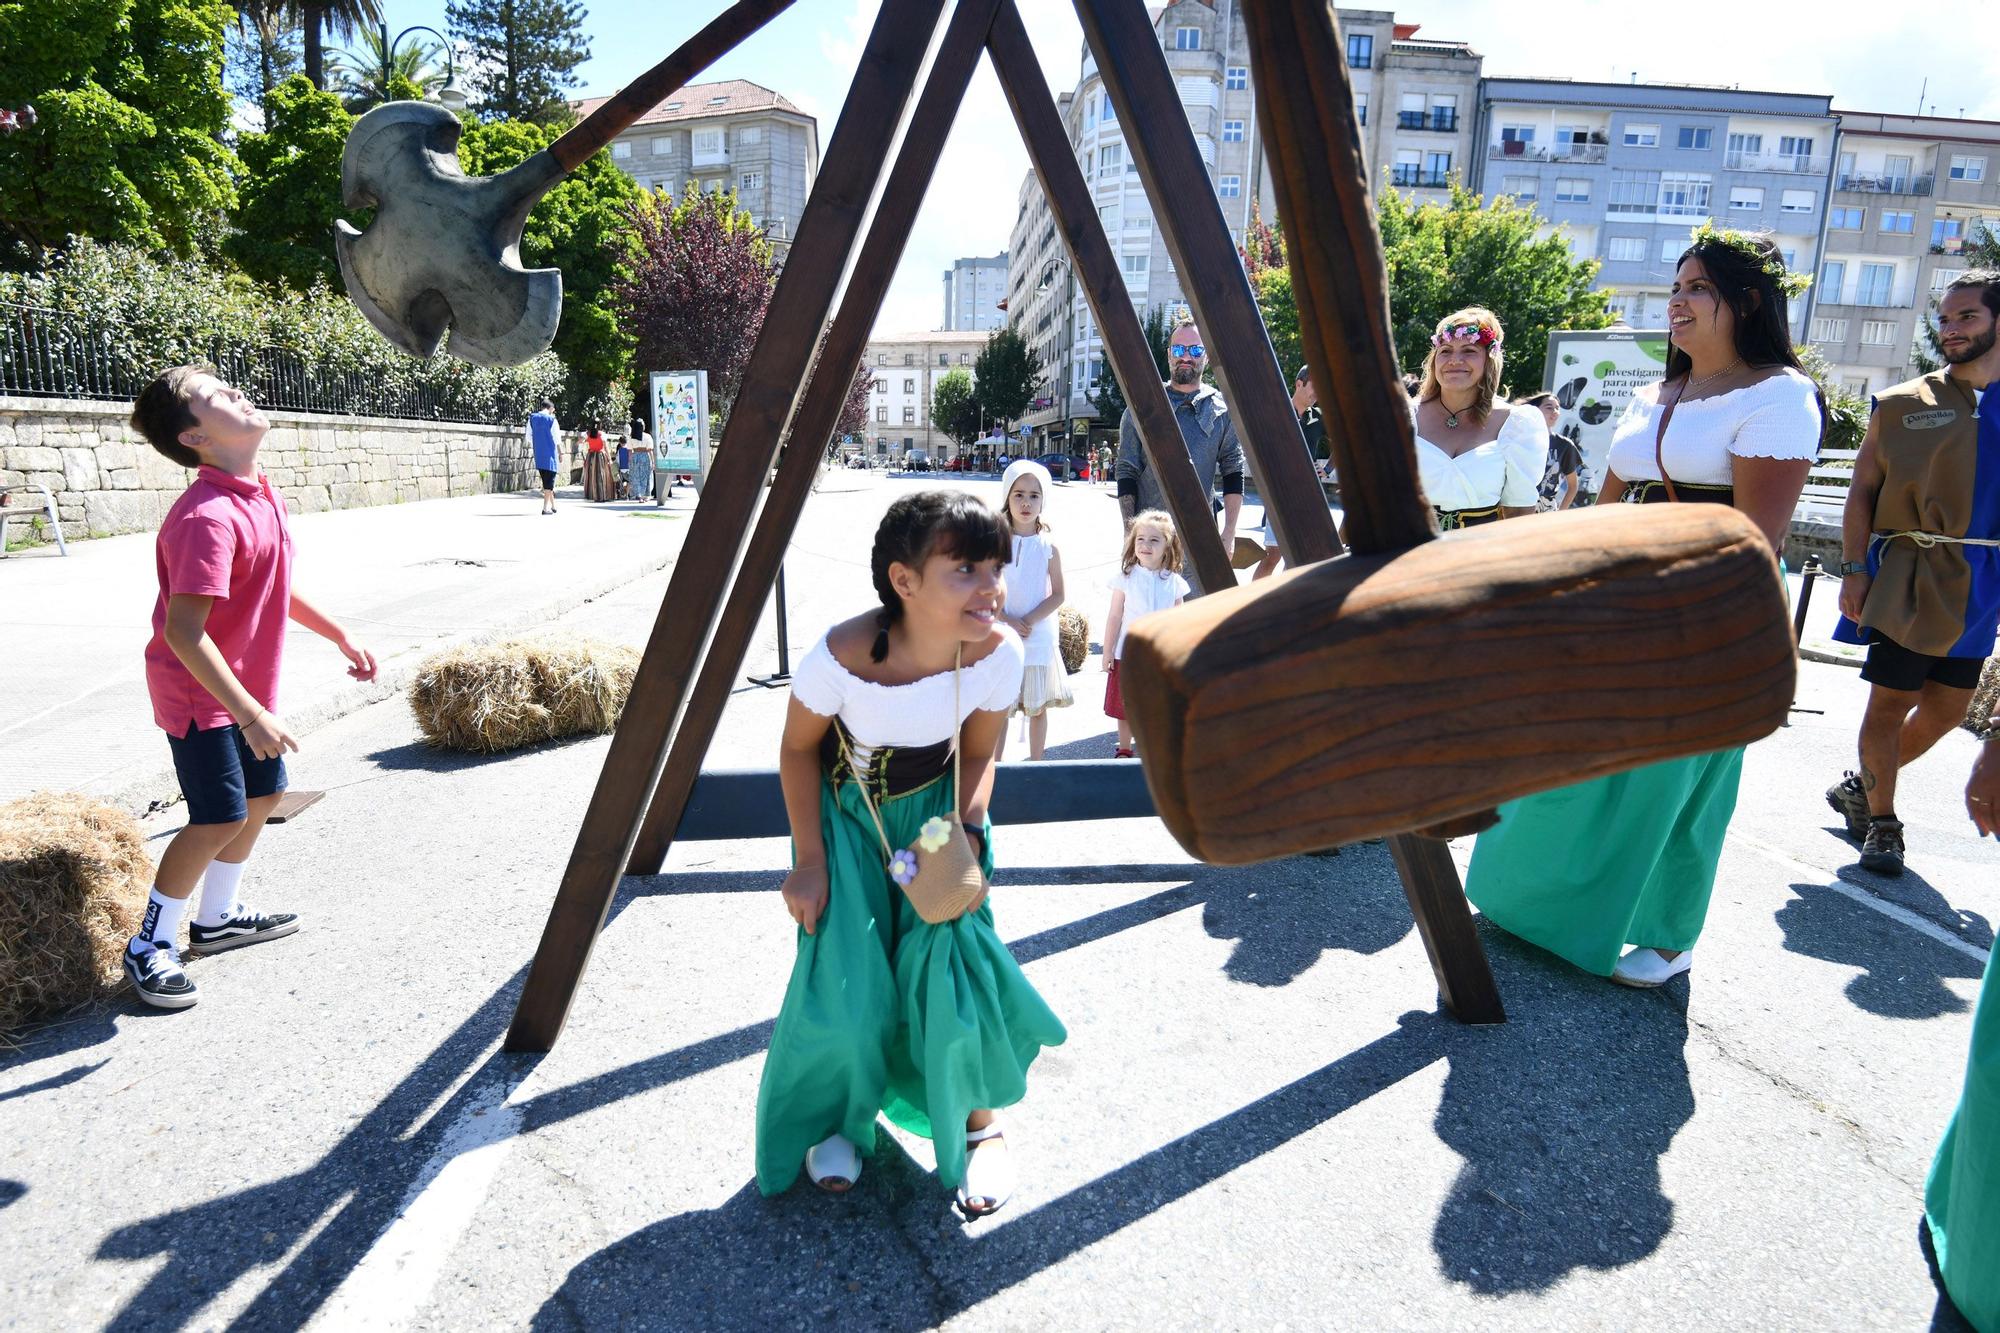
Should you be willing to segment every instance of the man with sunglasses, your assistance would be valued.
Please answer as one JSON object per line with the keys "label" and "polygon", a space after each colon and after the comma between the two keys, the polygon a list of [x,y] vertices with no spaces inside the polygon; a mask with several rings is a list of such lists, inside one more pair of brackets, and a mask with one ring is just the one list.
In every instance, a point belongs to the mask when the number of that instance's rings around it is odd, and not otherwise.
{"label": "man with sunglasses", "polygon": [[[1192,320],[1183,318],[1169,334],[1169,379],[1165,387],[1198,480],[1213,496],[1219,474],[1221,492],[1222,540],[1225,550],[1233,550],[1244,491],[1243,453],[1230,412],[1219,390],[1202,383],[1207,351]],[[1134,416],[1128,408],[1121,421],[1115,480],[1122,521],[1127,523],[1141,511],[1166,508],[1164,492],[1145,459]],[[1192,568],[1183,571],[1194,581]]]}

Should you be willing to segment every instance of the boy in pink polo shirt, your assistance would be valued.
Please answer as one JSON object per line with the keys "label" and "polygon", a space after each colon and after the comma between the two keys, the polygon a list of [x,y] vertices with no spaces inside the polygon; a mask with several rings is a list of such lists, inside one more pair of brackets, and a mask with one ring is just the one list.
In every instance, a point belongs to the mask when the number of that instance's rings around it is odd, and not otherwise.
{"label": "boy in pink polo shirt", "polygon": [[123,963],[142,1001],[164,1008],[186,1008],[198,998],[174,951],[179,922],[199,880],[203,892],[189,931],[191,957],[219,952],[295,933],[298,917],[252,911],[238,898],[244,867],[262,827],[287,786],[283,752],[299,748],[274,712],[287,621],[297,622],[334,643],[350,662],[349,675],[366,682],[377,675],[372,653],[354,645],[340,626],[291,589],[292,546],[284,503],[256,465],[269,422],[247,397],[206,366],[188,365],[166,370],[138,395],[131,423],[161,454],[199,473],[162,522],[155,550],[159,591],[144,663],[155,719],[166,733],[189,816],[161,859],[140,931],[128,944]]}

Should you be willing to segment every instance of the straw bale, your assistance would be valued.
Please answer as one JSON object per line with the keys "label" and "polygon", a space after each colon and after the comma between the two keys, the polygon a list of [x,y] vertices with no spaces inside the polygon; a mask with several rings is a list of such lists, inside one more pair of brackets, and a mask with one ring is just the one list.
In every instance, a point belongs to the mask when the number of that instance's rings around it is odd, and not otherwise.
{"label": "straw bale", "polygon": [[480,753],[495,753],[565,736],[611,732],[624,705],[640,655],[633,649],[575,635],[549,635],[457,647],[433,655],[420,665],[410,690],[411,709],[426,740],[434,746]]}
{"label": "straw bale", "polygon": [[108,994],[123,984],[119,958],[128,938],[136,931],[154,870],[138,825],[128,813],[80,794],[43,792],[0,805],[0,1035],[25,1022]]}
{"label": "straw bale", "polygon": [[1088,657],[1089,645],[1089,623],[1083,613],[1072,605],[1064,604],[1057,613],[1060,656],[1068,674],[1075,674],[1082,669]]}
{"label": "straw bale", "polygon": [[1975,734],[1983,737],[1988,733],[1993,718],[2000,715],[2000,656],[1995,656],[1986,662],[1979,682],[1969,703],[1963,725]]}

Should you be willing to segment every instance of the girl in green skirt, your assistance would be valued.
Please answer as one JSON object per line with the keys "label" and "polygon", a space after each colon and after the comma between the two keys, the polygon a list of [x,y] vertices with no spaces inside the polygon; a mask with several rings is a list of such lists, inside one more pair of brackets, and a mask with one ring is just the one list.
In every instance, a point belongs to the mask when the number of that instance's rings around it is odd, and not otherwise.
{"label": "girl in green skirt", "polygon": [[[779,773],[793,835],[794,865],[781,893],[799,927],[797,955],[763,1070],[757,1105],[757,1178],[762,1194],[781,1193],[804,1171],[817,1187],[837,1194],[857,1183],[863,1158],[873,1155],[877,1113],[934,1143],[938,1174],[969,1217],[994,1212],[1012,1194],[1013,1171],[995,1111],[1024,1097],[1026,1070],[1042,1047],[1061,1044],[1067,1033],[1000,941],[987,903],[945,924],[926,924],[901,890],[915,871],[914,851],[939,835],[954,808],[986,874],[993,872],[986,813],[996,745],[1021,688],[1024,648],[1002,621],[1002,575],[1012,541],[999,515],[968,494],[928,490],[892,503],[875,536],[871,567],[881,609],[834,625],[795,670]],[[955,739],[960,753],[955,785],[951,749]]]}

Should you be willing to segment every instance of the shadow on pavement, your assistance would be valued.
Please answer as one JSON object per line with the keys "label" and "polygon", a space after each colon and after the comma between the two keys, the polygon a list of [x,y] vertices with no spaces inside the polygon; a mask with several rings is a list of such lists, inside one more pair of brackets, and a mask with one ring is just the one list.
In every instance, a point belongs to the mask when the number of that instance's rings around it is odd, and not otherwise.
{"label": "shadow on pavement", "polygon": [[117,1020],[137,1007],[128,993],[87,1004],[70,1014],[39,1025],[16,1030],[10,1038],[16,1045],[12,1049],[0,1048],[0,1072],[23,1067],[45,1060],[74,1053],[111,1040],[117,1033]]}
{"label": "shadow on pavement", "polygon": [[28,1187],[24,1182],[8,1179],[0,1179],[0,1208],[5,1208],[22,1197],[27,1192]]}
{"label": "shadow on pavement", "polygon": [[529,745],[490,754],[480,754],[434,746],[420,740],[375,751],[363,756],[366,761],[385,771],[416,771],[436,773],[449,773],[481,767],[487,764],[519,757],[525,754],[602,740],[600,736],[587,734],[542,741]]}
{"label": "shadow on pavement", "polygon": [[1584,974],[1483,924],[1481,932],[1498,971],[1504,968],[1509,1021],[1503,1026],[1450,1030],[1445,1039],[1450,1068],[1434,1123],[1438,1138],[1466,1159],[1433,1227],[1433,1246],[1446,1277],[1486,1296],[1546,1290],[1577,1269],[1613,1269],[1639,1261],[1656,1250],[1671,1228],[1674,1208],[1661,1189],[1658,1161],[1695,1108],[1684,1052],[1687,1035],[1685,983],[1651,994],[1630,991]]}
{"label": "shadow on pavement", "polygon": [[1116,730],[1114,726],[1099,734],[1049,747],[1045,750],[1045,760],[1052,761],[1113,758],[1117,742]]}
{"label": "shadow on pavement", "polygon": [[79,1081],[110,1063],[109,1057],[94,1064],[78,1065],[62,1073],[31,1084],[0,1093],[0,1102],[18,1098],[70,1085]]}
{"label": "shadow on pavement", "polygon": [[[1888,1018],[1925,1019],[1966,1012],[1969,1004],[1944,985],[1945,978],[1978,980],[1983,971],[1976,960],[1894,924],[1821,884],[1794,883],[1789,886],[1797,896],[1773,915],[1785,934],[1784,946],[1794,953],[1861,970],[1845,987],[1846,996],[1861,1009]],[[1922,887],[1943,901],[1926,883]]]}

